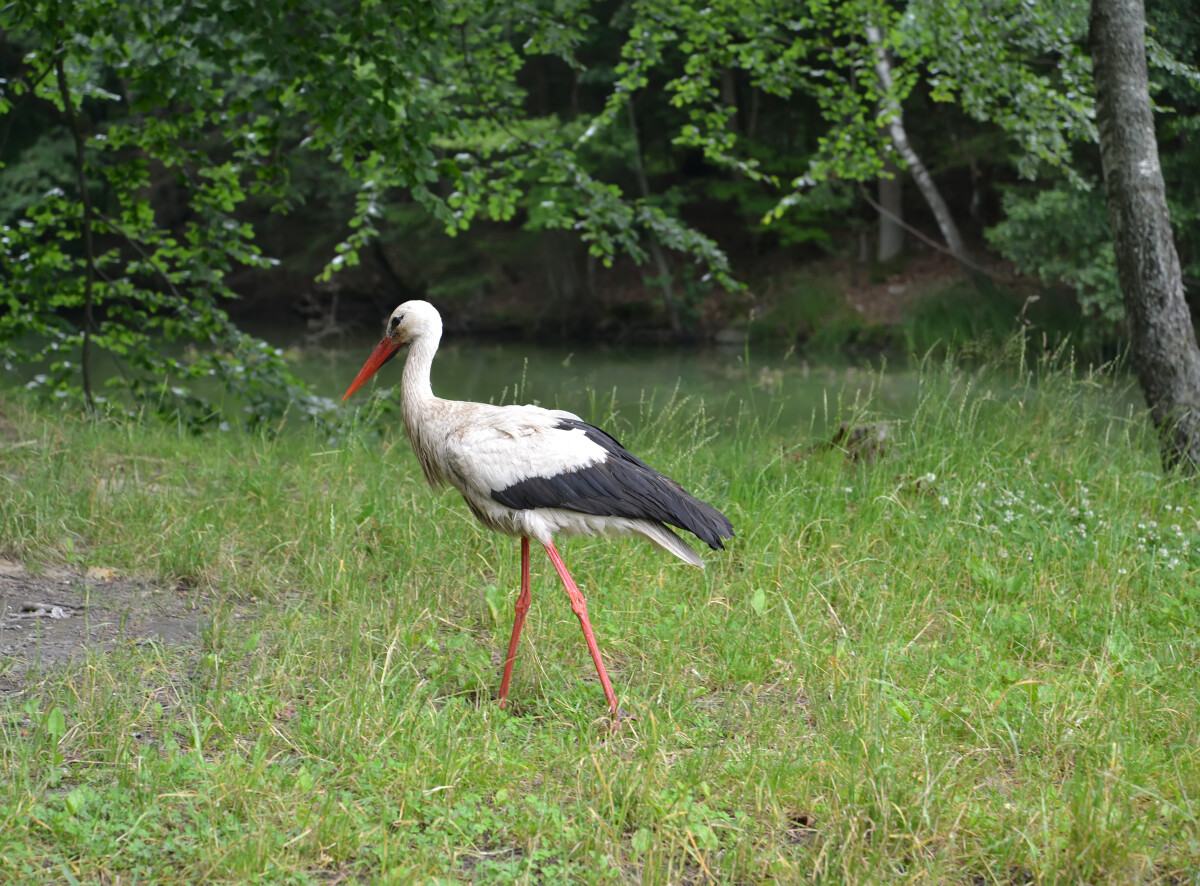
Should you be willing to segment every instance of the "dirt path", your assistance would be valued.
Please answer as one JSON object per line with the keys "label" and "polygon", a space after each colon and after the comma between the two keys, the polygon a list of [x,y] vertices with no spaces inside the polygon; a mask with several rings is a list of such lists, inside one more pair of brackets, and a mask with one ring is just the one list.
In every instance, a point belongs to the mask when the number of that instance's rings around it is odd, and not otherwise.
{"label": "dirt path", "polygon": [[118,577],[108,570],[92,569],[87,575],[54,568],[34,573],[11,561],[0,559],[0,695],[21,690],[26,673],[32,668],[45,668],[80,660],[87,649],[109,652],[124,644],[159,643],[173,645],[194,643],[208,623],[205,602],[186,590],[161,588],[140,580]]}

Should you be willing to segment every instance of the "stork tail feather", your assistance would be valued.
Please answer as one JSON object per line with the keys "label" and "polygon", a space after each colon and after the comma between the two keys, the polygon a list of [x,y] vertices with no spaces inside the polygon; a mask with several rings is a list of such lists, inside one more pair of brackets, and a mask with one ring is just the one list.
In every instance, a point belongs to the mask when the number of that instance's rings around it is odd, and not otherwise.
{"label": "stork tail feather", "polygon": [[704,563],[694,549],[665,525],[649,521],[639,521],[636,525],[636,530],[659,548],[675,556],[689,564],[704,569]]}

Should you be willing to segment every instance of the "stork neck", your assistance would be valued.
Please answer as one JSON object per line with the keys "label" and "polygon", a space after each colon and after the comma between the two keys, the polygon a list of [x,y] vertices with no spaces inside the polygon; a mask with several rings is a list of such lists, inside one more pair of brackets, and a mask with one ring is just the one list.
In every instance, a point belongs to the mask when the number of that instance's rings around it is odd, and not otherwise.
{"label": "stork neck", "polygon": [[402,398],[404,402],[414,404],[432,399],[433,395],[430,378],[431,365],[439,343],[439,336],[422,336],[412,342],[406,360],[402,380]]}

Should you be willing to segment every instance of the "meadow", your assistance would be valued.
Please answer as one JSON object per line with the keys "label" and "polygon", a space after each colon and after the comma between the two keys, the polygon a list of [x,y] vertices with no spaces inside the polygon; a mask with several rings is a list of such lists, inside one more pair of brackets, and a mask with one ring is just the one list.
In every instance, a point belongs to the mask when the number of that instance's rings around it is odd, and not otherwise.
{"label": "meadow", "polygon": [[[506,711],[494,703],[519,580],[518,543],[479,528],[455,493],[428,491],[397,420],[369,406],[334,431],[287,426],[271,434],[191,433],[153,423],[88,421],[27,407],[12,394],[0,402],[0,555],[28,571],[106,569],[194,601],[205,622],[195,643],[128,643],[64,666],[0,675],[0,869],[2,883],[909,883],[1200,883],[1200,524],[1195,483],[1162,475],[1150,427],[1119,374],[1009,358],[985,367],[923,365],[913,406],[898,414],[879,407],[871,378],[837,379],[809,424],[782,423],[790,378],[782,373],[755,408],[711,418],[698,401],[674,398],[566,404],[611,430],[634,452],[726,512],[739,532],[726,553],[704,551],[706,570],[693,570],[637,540],[572,539],[560,547],[583,591],[626,720],[614,734],[570,604],[540,550],[533,551],[533,598]],[[827,442],[831,427],[887,421],[884,452],[856,459]]]}

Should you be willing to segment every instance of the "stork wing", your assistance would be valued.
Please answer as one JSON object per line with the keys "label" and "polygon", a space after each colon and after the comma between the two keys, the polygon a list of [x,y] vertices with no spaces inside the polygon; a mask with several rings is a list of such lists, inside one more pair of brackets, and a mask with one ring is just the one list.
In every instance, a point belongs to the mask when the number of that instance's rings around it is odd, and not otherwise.
{"label": "stork wing", "polygon": [[490,422],[473,422],[450,449],[449,462],[453,470],[477,491],[513,509],[559,508],[599,516],[621,517],[665,523],[690,531],[717,550],[723,547],[721,539],[733,536],[732,525],[719,511],[687,493],[676,481],[662,475],[629,453],[614,437],[571,414],[521,406],[512,412],[488,415]]}
{"label": "stork wing", "polygon": [[[529,406],[496,407],[470,404],[474,408],[465,415],[459,416],[454,428],[444,437],[445,461],[456,477],[482,497],[494,497],[494,493],[533,478],[548,478],[578,471],[603,460],[607,456],[603,448],[588,440],[585,434],[559,425],[582,421],[570,413]],[[535,507],[552,507],[556,505],[535,505]]]}

